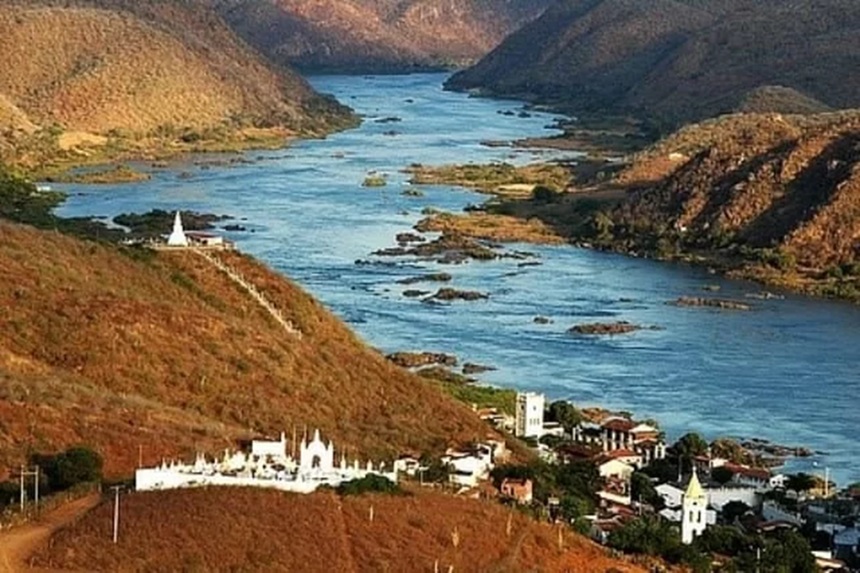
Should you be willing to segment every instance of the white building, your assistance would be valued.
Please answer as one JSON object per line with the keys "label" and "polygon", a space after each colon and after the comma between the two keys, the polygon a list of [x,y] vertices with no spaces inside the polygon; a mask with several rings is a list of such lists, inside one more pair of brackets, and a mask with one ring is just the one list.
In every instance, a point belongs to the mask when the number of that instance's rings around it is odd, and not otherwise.
{"label": "white building", "polygon": [[198,454],[193,465],[166,461],[156,468],[139,468],[135,474],[135,489],[139,491],[211,486],[236,486],[272,488],[297,493],[310,493],[322,485],[336,487],[342,483],[374,474],[396,482],[398,477],[395,471],[386,472],[383,464],[375,465],[368,460],[363,466],[357,459],[349,464],[344,454],[340,458],[340,463],[335,465],[334,444],[323,442],[317,429],[311,442],[303,439],[299,447],[300,455],[298,461],[286,454],[286,440],[283,433],[279,441],[253,441],[250,453],[225,451],[221,459],[208,460],[203,454]]}
{"label": "white building", "polygon": [[526,393],[518,393],[516,398],[515,435],[518,437],[529,438],[527,437],[539,438],[544,435],[544,423],[545,395],[531,392]]}
{"label": "white building", "polygon": [[187,247],[189,244],[188,239],[184,231],[180,213],[178,210],[175,214],[173,229],[167,240],[168,246],[179,247]]}
{"label": "white building", "polygon": [[441,461],[450,467],[449,482],[464,487],[475,487],[481,481],[488,479],[491,471],[495,466],[495,453],[497,446],[493,444],[478,444],[473,451],[459,451],[449,449]]}
{"label": "white building", "polygon": [[702,487],[697,477],[697,473],[694,468],[691,479],[683,496],[681,506],[681,522],[682,544],[691,544],[695,538],[703,533],[707,526],[706,514],[708,506],[708,496],[706,491]]}

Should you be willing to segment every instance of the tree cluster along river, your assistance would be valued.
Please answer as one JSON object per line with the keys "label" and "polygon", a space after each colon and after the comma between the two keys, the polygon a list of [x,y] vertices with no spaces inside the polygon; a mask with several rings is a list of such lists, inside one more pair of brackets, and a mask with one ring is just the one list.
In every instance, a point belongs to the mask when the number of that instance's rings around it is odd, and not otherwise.
{"label": "tree cluster along river", "polygon": [[[725,436],[766,438],[784,444],[806,446],[825,454],[791,462],[789,469],[823,473],[825,465],[842,484],[860,479],[860,347],[860,307],[790,295],[784,300],[753,301],[753,312],[736,312],[666,305],[682,295],[701,296],[703,285],[720,284],[720,297],[741,297],[760,290],[756,285],[722,280],[699,269],[565,247],[508,246],[537,254],[542,265],[522,267],[513,259],[452,265],[393,259],[394,265],[356,265],[377,249],[393,246],[395,233],[411,230],[426,206],[455,211],[484,198],[456,187],[425,187],[423,197],[401,196],[407,177],[399,171],[411,163],[436,164],[499,161],[523,163],[546,157],[538,151],[483,146],[480,142],[549,134],[554,116],[537,112],[527,117],[500,113],[520,107],[516,102],[485,100],[442,91],[443,74],[375,77],[335,76],[312,78],[315,87],[334,95],[367,117],[362,127],[315,141],[303,141],[281,151],[247,153],[252,162],[204,169],[191,162],[154,171],[151,181],[118,186],[62,186],[71,196],[58,214],[107,216],[153,209],[187,209],[234,215],[248,231],[228,233],[241,247],[299,282],[357,330],[371,344],[386,351],[414,349],[451,352],[466,361],[497,366],[498,370],[481,375],[483,382],[544,392],[552,399],[569,399],[580,405],[601,405],[659,419],[671,439],[693,429],[711,438]],[[402,296],[400,279],[435,270],[453,274],[452,287],[489,292],[489,300],[433,305]],[[617,337],[577,337],[565,331],[577,323],[618,320],[662,327]],[[370,170],[388,174],[388,186],[365,189],[361,184]],[[552,318],[552,324],[535,324],[538,315]]]}

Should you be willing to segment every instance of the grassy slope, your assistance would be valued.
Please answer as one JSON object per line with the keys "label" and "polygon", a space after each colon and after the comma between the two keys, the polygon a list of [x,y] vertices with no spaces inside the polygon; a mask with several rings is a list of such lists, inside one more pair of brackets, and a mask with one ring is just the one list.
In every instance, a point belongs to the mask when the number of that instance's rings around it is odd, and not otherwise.
{"label": "grassy slope", "polygon": [[263,310],[209,263],[190,253],[162,253],[144,262],[118,253],[115,249],[17,225],[0,222],[0,308],[0,372],[4,372],[0,408],[8,412],[0,426],[3,457],[10,462],[30,448],[42,449],[90,441],[107,453],[110,473],[129,472],[142,444],[147,461],[204,447],[222,446],[239,436],[318,426],[341,446],[366,455],[384,456],[444,448],[450,442],[485,438],[488,429],[465,408],[442,394],[438,387],[399,369],[368,348],[338,320],[294,284],[239,253],[221,256],[255,283],[305,333],[301,340],[288,336]]}
{"label": "grassy slope", "polygon": [[112,143],[161,135],[161,146],[170,147],[183,130],[194,130],[197,137],[209,135],[222,139],[252,127],[276,128],[281,140],[293,133],[319,133],[349,117],[343,108],[318,96],[303,79],[284,67],[276,67],[245,45],[214,12],[198,1],[187,2],[111,0],[34,1],[0,0],[0,67],[7,71],[0,78],[0,93],[44,131],[30,143],[32,162],[38,161],[38,150],[49,156],[57,131],[80,131],[112,136]]}
{"label": "grassy slope", "polygon": [[[601,548],[567,531],[564,535],[565,551],[559,551],[557,530],[546,524],[540,524],[499,505],[422,492],[412,497],[370,496],[339,498],[328,492],[305,496],[286,495],[279,492],[242,489],[212,489],[136,494],[124,497],[120,543],[114,546],[105,532],[111,518],[111,505],[106,502],[70,528],[55,535],[50,545],[36,559],[40,565],[103,571],[249,570],[322,572],[335,571],[433,571],[436,559],[442,572],[453,566],[455,571],[567,571],[571,573],[589,573],[609,571],[630,572],[642,570],[634,566],[608,557]],[[455,530],[460,538],[456,548],[451,540]],[[511,514],[511,535],[505,531]],[[369,520],[370,506],[374,511],[374,521]]]}

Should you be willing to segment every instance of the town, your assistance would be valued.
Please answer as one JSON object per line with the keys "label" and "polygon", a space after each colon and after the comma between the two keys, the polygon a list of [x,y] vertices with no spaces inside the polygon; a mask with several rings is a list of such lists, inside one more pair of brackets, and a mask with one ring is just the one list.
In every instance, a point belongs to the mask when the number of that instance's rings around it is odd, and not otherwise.
{"label": "town", "polygon": [[[744,550],[755,556],[755,563],[779,563],[778,559],[805,560],[824,571],[846,571],[860,566],[860,485],[840,491],[826,476],[774,473],[761,459],[737,444],[722,440],[710,444],[692,432],[668,447],[656,422],[639,422],[626,415],[604,413],[601,419],[589,419],[566,401],[548,403],[543,394],[519,392],[513,417],[492,408],[474,408],[479,416],[507,437],[503,440],[488,433],[487,439],[464,448],[451,448],[438,459],[403,454],[390,464],[350,461],[315,431],[312,439],[288,440],[283,432],[277,440],[251,440],[248,453],[225,451],[219,460],[201,453],[190,463],[167,461],[154,468],[138,468],[134,481],[137,491],[210,486],[266,487],[303,494],[375,475],[391,483],[406,483],[442,489],[459,496],[497,500],[542,519],[567,524],[600,543],[632,554],[645,553],[694,566],[712,554],[743,559]],[[805,554],[776,555],[776,547],[806,539],[812,549]],[[507,444],[514,439],[526,444],[540,461],[523,463]],[[750,547],[736,547],[744,539],[750,540]]]}

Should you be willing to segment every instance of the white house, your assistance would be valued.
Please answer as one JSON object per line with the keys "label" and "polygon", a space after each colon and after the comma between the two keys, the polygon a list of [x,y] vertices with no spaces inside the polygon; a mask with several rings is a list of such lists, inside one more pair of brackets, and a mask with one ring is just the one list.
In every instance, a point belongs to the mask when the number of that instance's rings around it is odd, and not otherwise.
{"label": "white house", "polygon": [[490,471],[494,468],[494,456],[495,446],[487,444],[478,444],[474,451],[459,451],[449,449],[441,461],[449,466],[451,470],[449,477],[450,482],[465,487],[474,487],[481,481],[489,478]]}
{"label": "white house", "polygon": [[524,393],[520,392],[516,398],[515,423],[515,436],[529,438],[527,437],[539,438],[543,435],[544,425],[545,395],[531,392]]}
{"label": "white house", "polygon": [[622,461],[615,459],[611,459],[601,463],[598,467],[599,475],[604,478],[612,478],[629,481],[635,470],[634,467]]}
{"label": "white house", "polygon": [[139,491],[209,486],[238,486],[271,488],[298,493],[310,493],[322,485],[335,487],[344,482],[374,474],[396,483],[396,472],[386,472],[383,464],[376,465],[369,460],[363,465],[356,460],[349,464],[345,455],[341,455],[339,464],[335,465],[334,444],[324,443],[317,429],[310,443],[304,438],[299,446],[300,456],[297,461],[286,454],[286,441],[284,437],[274,442],[254,441],[251,453],[225,451],[221,460],[209,460],[202,454],[198,454],[193,464],[165,462],[154,468],[138,468],[135,473],[135,489]]}

